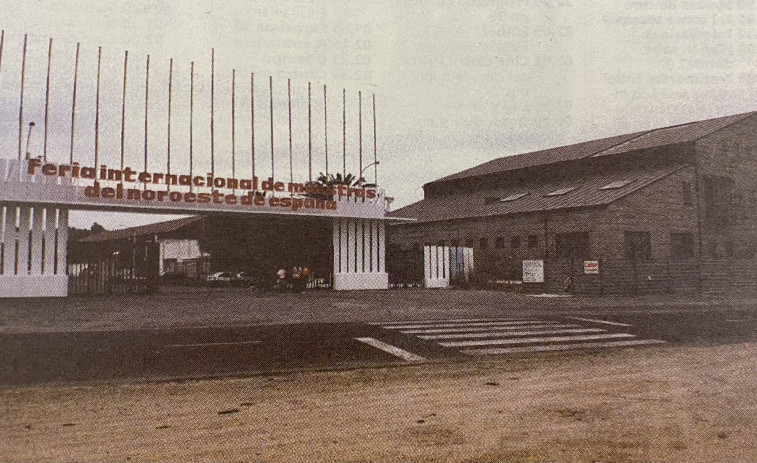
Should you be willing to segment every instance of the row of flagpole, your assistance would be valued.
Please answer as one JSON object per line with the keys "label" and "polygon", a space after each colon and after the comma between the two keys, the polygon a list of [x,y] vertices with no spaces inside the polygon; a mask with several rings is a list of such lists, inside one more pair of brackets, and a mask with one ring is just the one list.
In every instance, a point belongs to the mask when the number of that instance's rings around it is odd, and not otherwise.
{"label": "row of flagpole", "polygon": [[[75,60],[71,111],[69,164],[74,164],[77,94],[79,69],[80,43],[77,42]],[[18,128],[18,160],[25,156],[22,149],[24,118],[24,98],[27,52],[27,34],[25,34],[22,55]],[[215,50],[211,49],[210,153],[211,174],[215,176],[215,127],[214,123],[215,101]],[[48,48],[42,160],[47,161],[51,64],[54,40],[50,37]],[[120,159],[121,169],[125,168],[125,137],[127,76],[129,52],[125,50],[124,55],[121,117]],[[94,167],[99,165],[100,99],[100,78],[102,55],[102,47],[98,47],[95,117]],[[194,107],[194,60],[190,65],[189,146],[189,175],[194,175],[193,143]],[[149,84],[150,55],[146,55],[145,69],[144,144],[144,170],[148,170],[148,154]],[[236,174],[235,126],[236,110],[236,69],[232,69],[231,95],[231,155],[232,177]],[[168,108],[166,165],[167,173],[171,173],[171,117],[173,85],[173,58],[169,62],[168,93]],[[256,176],[254,73],[250,73],[251,152],[251,177]],[[273,77],[269,76],[270,139],[271,159],[271,176],[275,179]],[[312,148],[312,112],[311,83],[308,81],[308,181],[313,181]],[[293,173],[291,94],[291,80],[287,79],[289,142],[289,172],[290,182],[294,182]],[[323,84],[325,174],[329,174],[327,98],[327,86]],[[346,89],[343,88],[342,134],[343,176],[347,176],[346,125]],[[362,176],[363,168],[362,92],[358,91],[359,145],[359,163],[358,178]],[[376,101],[373,93],[372,98],[373,128],[373,162],[366,167],[374,166],[374,183],[377,183]],[[5,35],[4,29],[0,34],[0,74],[2,70]],[[34,124],[30,122],[29,132]]]}

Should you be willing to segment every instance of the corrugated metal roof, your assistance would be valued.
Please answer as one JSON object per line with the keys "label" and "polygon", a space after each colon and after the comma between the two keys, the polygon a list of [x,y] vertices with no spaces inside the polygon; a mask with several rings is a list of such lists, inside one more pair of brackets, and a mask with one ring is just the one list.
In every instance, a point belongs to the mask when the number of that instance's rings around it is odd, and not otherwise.
{"label": "corrugated metal roof", "polygon": [[616,154],[647,148],[694,141],[715,131],[742,120],[757,113],[749,112],[662,128],[611,137],[543,150],[499,158],[429,183],[432,184],[502,172],[580,159],[589,157]]}
{"label": "corrugated metal roof", "polygon": [[168,233],[175,231],[199,221],[203,219],[200,215],[191,217],[184,218],[118,230],[105,231],[88,236],[79,240],[82,242],[100,242],[120,240],[144,236]]}
{"label": "corrugated metal roof", "polygon": [[691,142],[746,118],[756,113],[754,112],[741,114],[696,122],[695,122],[664,128],[652,130],[646,133],[624,142],[606,150],[596,153],[592,156],[597,157],[673,144]]}
{"label": "corrugated metal roof", "polygon": [[[425,199],[392,212],[389,216],[415,218],[417,223],[514,214],[604,205],[608,204],[643,188],[653,182],[686,167],[686,165],[676,165],[650,169],[616,172],[569,180],[539,183],[535,181],[531,184],[471,193],[448,195]],[[576,188],[565,194],[557,196],[546,196],[549,192],[570,187]],[[625,185],[618,188],[600,189],[611,182],[629,181]],[[529,193],[516,200],[503,202],[496,199],[524,193]]]}

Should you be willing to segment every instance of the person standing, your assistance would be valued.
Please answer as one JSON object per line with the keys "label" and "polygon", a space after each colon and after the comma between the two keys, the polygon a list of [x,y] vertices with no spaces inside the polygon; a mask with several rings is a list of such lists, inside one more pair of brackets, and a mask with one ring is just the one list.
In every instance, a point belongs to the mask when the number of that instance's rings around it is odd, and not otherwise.
{"label": "person standing", "polygon": [[276,274],[277,276],[277,281],[275,287],[276,291],[282,291],[285,289],[286,285],[286,270],[282,268],[278,270]]}

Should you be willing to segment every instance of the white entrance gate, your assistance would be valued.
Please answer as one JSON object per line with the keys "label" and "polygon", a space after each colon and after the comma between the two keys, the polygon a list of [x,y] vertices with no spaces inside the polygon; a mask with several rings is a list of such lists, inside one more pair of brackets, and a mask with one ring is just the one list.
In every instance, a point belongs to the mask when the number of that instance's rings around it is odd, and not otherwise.
{"label": "white entrance gate", "polygon": [[[35,160],[25,161],[0,159],[0,297],[62,297],[68,294],[67,260],[68,212],[75,209],[188,214],[211,214],[215,213],[292,215],[331,218],[333,225],[334,262],[334,290],[388,289],[388,275],[385,269],[385,224],[386,216],[385,193],[379,189],[371,198],[357,198],[353,196],[334,196],[332,209],[295,209],[280,206],[294,203],[294,196],[287,193],[266,196],[260,205],[239,204],[233,194],[222,197],[235,199],[220,202],[133,200],[112,195],[94,198],[86,193],[88,185],[82,178],[73,183],[69,177],[45,174],[44,169],[28,167]],[[197,189],[191,194],[176,187],[169,191],[175,196],[209,194],[210,188]],[[146,190],[151,184],[131,183],[133,191]],[[110,193],[115,191],[116,182],[111,182]],[[164,200],[169,193],[163,190]]]}
{"label": "white entrance gate", "polygon": [[466,282],[470,281],[470,277],[473,269],[473,248],[460,247],[433,246],[429,245],[424,247],[424,286],[427,288],[437,288],[448,287],[454,281],[462,281]]}

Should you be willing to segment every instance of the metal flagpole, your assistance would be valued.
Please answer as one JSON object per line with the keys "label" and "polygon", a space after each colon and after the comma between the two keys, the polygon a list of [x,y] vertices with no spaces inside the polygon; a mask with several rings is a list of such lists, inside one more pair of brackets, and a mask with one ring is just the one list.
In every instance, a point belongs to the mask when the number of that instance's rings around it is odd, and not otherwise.
{"label": "metal flagpole", "polygon": [[311,118],[312,114],[311,107],[311,84],[312,83],[308,82],[308,158],[309,170],[308,168],[309,176],[309,182],[312,182],[312,133]]}
{"label": "metal flagpole", "polygon": [[19,120],[18,143],[18,160],[21,161],[22,157],[22,149],[23,127],[23,104],[24,94],[25,72],[26,57],[27,47],[27,36],[25,33],[24,38],[23,53],[22,58],[21,81],[20,101],[19,108]]}
{"label": "metal flagpole", "polygon": [[94,163],[94,167],[97,168],[99,164],[99,119],[100,97],[100,87],[101,65],[101,55],[102,47],[98,47],[98,61],[97,70],[96,93],[96,101],[95,124],[95,144]]}
{"label": "metal flagpole", "polygon": [[128,55],[128,51],[125,51],[124,59],[124,63],[122,95],[122,107],[121,134],[121,165],[120,165],[122,172],[125,167],[125,110],[126,99],[127,77]]}
{"label": "metal flagpole", "polygon": [[50,84],[51,64],[52,48],[53,40],[51,37],[49,40],[46,85],[45,107],[44,130],[43,153],[43,158],[44,162],[47,162],[47,145],[48,135],[49,113],[49,106]]}
{"label": "metal flagpole", "polygon": [[[148,169],[148,112],[149,90],[149,70],[150,56],[147,54],[146,65],[145,94],[145,109],[144,132],[144,171],[146,172]],[[148,188],[145,182],[144,189]]]}
{"label": "metal flagpole", "polygon": [[[235,171],[235,68],[232,71],[232,84],[231,107],[231,114],[232,130],[231,134],[232,152],[231,151],[232,159],[232,178],[236,178]],[[234,189],[231,190],[234,192]]]}
{"label": "metal flagpole", "polygon": [[375,94],[373,94],[372,97],[373,121],[373,132],[374,138],[373,136],[374,148],[374,184],[376,185],[378,184],[377,179],[377,167],[378,163],[377,156],[377,147],[376,124],[376,111]]}
{"label": "metal flagpole", "polygon": [[80,50],[80,43],[77,43],[75,65],[73,89],[72,106],[71,129],[70,157],[70,164],[73,164],[74,151],[75,129],[76,101],[77,90],[78,70]]}
{"label": "metal flagpole", "polygon": [[290,178],[290,183],[293,183],[293,166],[292,143],[292,128],[291,105],[291,90],[290,79],[287,79],[288,103],[288,114],[289,136],[289,156]]}
{"label": "metal flagpole", "polygon": [[2,68],[2,58],[4,46],[4,30],[0,31],[0,72]]}
{"label": "metal flagpole", "polygon": [[[210,124],[211,146],[211,176],[215,178],[214,149],[214,47],[211,50],[211,113]],[[214,181],[211,185],[211,191],[214,191]]]}
{"label": "metal flagpole", "polygon": [[325,174],[328,180],[328,141],[327,118],[327,89],[325,83],[323,87],[324,89],[324,131],[325,139],[324,137],[325,149]]}
{"label": "metal flagpole", "polygon": [[358,92],[359,100],[359,169],[358,182],[362,176],[363,169],[362,146],[362,96],[361,91]]}
{"label": "metal flagpole", "polygon": [[250,86],[250,99],[251,103],[250,107],[251,111],[251,173],[253,181],[255,177],[255,144],[254,121],[254,73],[251,73]]}
{"label": "metal flagpole", "polygon": [[271,159],[271,177],[275,179],[274,158],[274,135],[273,112],[272,84],[272,76],[269,76],[269,91],[270,121]]}
{"label": "metal flagpole", "polygon": [[[173,64],[173,59],[170,57],[169,64],[168,96],[168,102],[167,115],[168,119],[167,124],[167,174],[171,174],[171,130],[172,96],[172,86]],[[170,184],[166,180],[167,189],[171,190],[170,189]]]}
{"label": "metal flagpole", "polygon": [[346,178],[346,89],[343,88],[343,174]]}
{"label": "metal flagpole", "polygon": [[[190,67],[190,103],[189,126],[189,172],[190,178],[193,178],[193,117],[194,95],[194,63],[192,60]],[[191,192],[194,186],[190,183],[190,190]]]}

